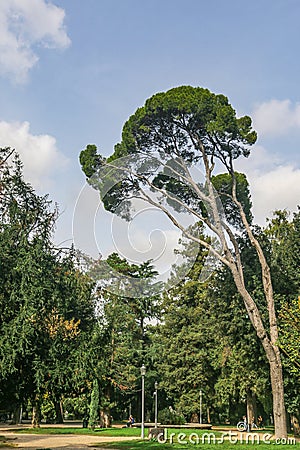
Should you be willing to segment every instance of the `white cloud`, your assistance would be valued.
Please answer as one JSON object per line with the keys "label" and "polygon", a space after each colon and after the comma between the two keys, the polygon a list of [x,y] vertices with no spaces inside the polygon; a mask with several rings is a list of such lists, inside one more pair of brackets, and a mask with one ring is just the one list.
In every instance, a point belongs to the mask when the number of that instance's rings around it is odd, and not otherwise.
{"label": "white cloud", "polygon": [[291,165],[286,165],[282,166],[279,166],[253,179],[251,184],[252,188],[251,189],[253,201],[253,211],[257,222],[263,224],[266,218],[270,218],[275,210],[282,209],[286,209],[290,211],[296,211],[296,207],[300,204],[300,169],[296,168]]}
{"label": "white cloud", "polygon": [[269,151],[264,147],[258,144],[251,148],[251,155],[247,158],[240,158],[236,160],[235,165],[236,169],[240,171],[245,173],[249,173],[258,175],[262,173],[266,172],[277,165],[281,164],[282,162],[279,156],[275,152],[271,155]]}
{"label": "white cloud", "polygon": [[259,135],[283,135],[294,129],[300,129],[300,104],[298,103],[293,105],[291,101],[287,99],[282,101],[274,99],[256,106],[252,115],[254,128],[258,131]]}
{"label": "white cloud", "polygon": [[30,133],[30,126],[29,122],[25,122],[21,123],[17,122],[10,123],[4,121],[0,121],[0,147],[8,147],[15,148],[19,155],[24,165],[24,175],[26,180],[32,183],[35,188],[44,188],[48,186],[52,173],[66,164],[67,160],[64,155],[59,152],[56,145],[56,141],[54,137],[46,134],[40,135],[34,135]]}
{"label": "white cloud", "polygon": [[64,21],[65,13],[63,9],[56,6],[43,0],[10,0],[10,1],[0,1],[0,72],[3,75],[12,75],[15,81],[21,83],[26,81],[29,70],[38,62],[38,57],[35,51],[36,46],[47,48],[67,48],[70,44],[70,40],[66,33],[64,26]]}
{"label": "white cloud", "polygon": [[245,173],[250,184],[250,188],[253,206],[253,211],[256,224],[264,225],[267,218],[272,216],[273,211],[280,209],[286,209],[292,211],[296,211],[297,204],[300,204],[300,168],[292,165],[283,163],[279,156],[261,146],[256,145],[253,149],[251,155],[248,159],[239,160],[236,164],[236,169],[241,172]]}

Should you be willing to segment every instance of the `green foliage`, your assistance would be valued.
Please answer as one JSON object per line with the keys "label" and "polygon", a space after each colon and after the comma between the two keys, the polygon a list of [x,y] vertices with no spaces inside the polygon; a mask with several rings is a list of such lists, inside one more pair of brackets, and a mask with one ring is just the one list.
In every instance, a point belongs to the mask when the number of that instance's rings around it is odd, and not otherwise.
{"label": "green foliage", "polygon": [[94,378],[93,384],[93,388],[91,396],[91,400],[89,408],[89,427],[93,429],[95,428],[99,420],[99,389],[98,380]]}
{"label": "green foliage", "polygon": [[[93,156],[84,160],[81,153],[80,159],[85,173],[94,174],[96,170],[96,159],[99,158],[98,168],[102,170],[97,176],[97,182],[92,176],[90,183],[101,192],[101,198],[106,209],[128,219],[130,215],[130,198],[141,197],[141,190],[149,185],[144,180],[154,174],[152,185],[173,195],[165,200],[178,211],[186,210],[186,206],[205,212],[205,208],[194,187],[184,180],[185,169],[190,165],[204,160],[204,151],[212,160],[219,159],[233,176],[232,161],[242,155],[246,157],[250,154],[250,146],[256,142],[256,133],[251,128],[251,119],[247,116],[238,119],[234,110],[224,95],[216,95],[201,87],[182,86],[155,95],[147,100],[144,106],[135,112],[124,125],[122,133],[122,141],[115,146],[114,153],[107,159],[95,154],[95,146],[87,146],[93,148],[86,153]],[[137,178],[131,174],[120,177],[120,170],[108,165],[105,171],[105,164],[110,163],[122,162],[122,157],[138,154],[145,156],[142,162],[137,162],[133,157],[130,163],[126,161],[127,170],[131,164],[131,171],[139,174]],[[247,186],[241,181],[240,193],[247,196]],[[157,157],[166,164],[160,169]],[[174,167],[170,168],[175,161],[177,175],[174,177]],[[187,206],[173,200],[177,197]],[[248,214],[250,209],[249,199],[244,198],[249,207]],[[105,188],[109,183],[110,189]],[[233,212],[229,216],[233,219]]]}
{"label": "green foliage", "polygon": [[83,394],[73,398],[69,397],[64,399],[63,403],[64,411],[68,414],[68,418],[70,419],[81,420],[88,415],[89,403],[87,394]]}
{"label": "green foliage", "polygon": [[[72,394],[87,388],[87,382],[91,373],[91,354],[89,364],[82,364],[89,361],[84,352],[89,352],[90,334],[95,324],[93,286],[92,280],[78,270],[78,263],[73,250],[64,251],[53,246],[51,239],[57,215],[57,211],[48,199],[37,195],[31,186],[24,181],[22,174],[22,165],[16,156],[12,164],[1,164],[0,245],[0,314],[0,378],[1,382],[0,399],[3,404],[18,405],[29,400],[40,403],[46,394],[49,398],[49,404],[57,404],[63,395]],[[2,150],[1,155],[6,155],[8,151]]]}
{"label": "green foliage", "polygon": [[[240,215],[237,206],[233,201],[232,196],[233,180],[231,174],[220,174],[212,177],[212,183],[218,194],[222,203],[222,204],[227,221],[232,225],[242,227]],[[246,215],[248,221],[251,225],[253,219],[251,211],[252,205],[250,196],[249,185],[246,177],[244,174],[235,172],[235,176],[237,193],[237,197],[238,201],[242,204],[243,209]]]}
{"label": "green foliage", "polygon": [[[137,398],[136,394],[137,386],[140,382],[140,368],[142,363],[146,363],[148,341],[147,324],[157,315],[159,297],[147,295],[147,287],[150,280],[155,279],[157,273],[149,261],[140,265],[132,264],[114,253],[108,256],[107,260],[109,271],[99,282],[99,290],[102,299],[101,312],[101,317],[99,317],[100,333],[103,351],[103,377],[101,381],[101,390],[102,394],[101,407],[115,417],[121,417],[126,407],[128,411],[130,403],[133,411],[137,409]],[[127,297],[110,291],[111,283],[114,282],[110,267],[119,274],[138,280],[142,287],[145,280],[145,287],[139,294],[140,286],[138,291],[126,289],[126,280],[122,280]],[[138,295],[131,297],[129,291]]]}
{"label": "green foliage", "polygon": [[300,291],[300,276],[299,272],[300,260],[300,210],[298,206],[298,210],[290,219],[288,211],[275,211],[273,218],[269,222],[268,226],[265,232],[271,242],[271,265],[274,276],[274,287],[276,292],[287,299],[290,298],[295,298]]}
{"label": "green foliage", "polygon": [[[237,291],[229,271],[220,267],[206,284],[199,281],[199,275],[202,271],[205,252],[199,254],[196,262],[188,274],[182,279],[180,269],[178,274],[174,273],[173,277],[181,280],[177,286],[164,295],[163,304],[163,322],[153,329],[153,341],[155,366],[159,374],[160,385],[176,410],[183,412],[188,422],[194,414],[199,415],[199,390],[203,391],[203,414],[205,418],[208,407],[212,421],[218,421],[220,417],[235,423],[245,413],[247,393],[251,392],[257,397],[260,415],[271,412],[270,399],[270,386],[267,362],[259,341],[245,312],[243,302]],[[239,242],[243,264],[248,268],[245,272],[247,287],[255,296],[264,316],[262,285],[257,258],[251,246],[241,237]],[[188,242],[184,248],[183,255],[188,265],[194,243]]]}
{"label": "green foliage", "polygon": [[[286,373],[285,380],[285,390],[287,410],[291,414],[300,419],[300,362],[300,297],[297,299],[293,299],[289,301],[283,301],[281,307],[279,318],[280,329],[279,340],[279,345],[284,355],[283,362]],[[299,431],[295,429],[296,432]]]}
{"label": "green foliage", "polygon": [[[254,395],[257,403],[257,415],[268,415],[272,412],[271,399],[271,390],[268,363],[263,349],[246,312],[243,300],[236,290],[230,271],[225,268],[220,268],[210,287],[209,298],[216,298],[218,302],[218,309],[216,316],[215,323],[212,327],[215,338],[215,367],[220,369],[220,373],[215,388],[217,405],[228,404],[227,414],[232,423],[241,418],[246,412],[246,406],[247,398]],[[267,311],[264,296],[261,275],[261,268],[256,253],[245,235],[241,235],[238,241],[242,263],[244,268],[245,284],[249,293],[253,296],[260,311],[261,316],[265,323],[266,329],[268,329]],[[264,248],[264,236],[261,230],[254,229],[255,236]],[[240,404],[245,406],[239,408]]]}
{"label": "green foliage", "polygon": [[300,295],[299,298],[289,302],[283,302],[280,313],[280,346],[283,350],[289,360],[291,370],[293,371],[300,381]]}
{"label": "green foliage", "polygon": [[55,407],[48,395],[45,395],[41,403],[41,416],[43,420],[45,420],[46,423],[54,423],[56,418],[55,413]]}
{"label": "green foliage", "polygon": [[199,87],[181,86],[162,93],[156,94],[147,100],[144,107],[138,109],[135,114],[131,116],[124,126],[122,134],[122,142],[116,146],[114,155],[109,159],[112,160],[142,150],[146,151],[163,150],[168,154],[176,153],[176,148],[180,147],[180,154],[186,160],[192,161],[197,155],[197,145],[192,149],[191,144],[199,138],[204,142],[211,153],[222,159],[230,154],[235,159],[242,154],[248,157],[249,151],[243,144],[253,144],[256,140],[256,133],[251,130],[251,119],[246,116],[237,120],[235,112],[224,95],[215,95],[208,90]]}
{"label": "green foliage", "polygon": [[88,178],[90,178],[95,172],[97,168],[101,163],[101,159],[97,153],[97,147],[94,145],[87,145],[86,149],[81,151],[79,159],[82,167],[82,169]]}
{"label": "green foliage", "polygon": [[[216,380],[217,373],[213,366],[213,335],[211,331],[210,301],[207,295],[207,285],[199,282],[199,275],[203,267],[203,262],[207,252],[200,252],[196,262],[187,275],[182,280],[180,267],[172,276],[173,281],[179,278],[178,284],[174,283],[174,287],[164,294],[162,305],[163,314],[161,323],[154,328],[152,337],[154,349],[153,354],[155,367],[159,375],[159,386],[165,393],[167,407],[172,406],[185,417],[188,423],[192,416],[199,413],[199,389],[205,390],[206,394],[203,404],[203,412],[208,406],[208,396],[212,402],[213,394],[213,386]],[[189,267],[189,259],[192,252],[193,242],[185,245],[182,255]]]}
{"label": "green foliage", "polygon": [[174,410],[170,407],[159,411],[158,416],[158,422],[164,425],[182,425],[186,423],[186,421],[183,415]]}
{"label": "green foliage", "polygon": [[286,372],[286,396],[288,411],[300,417],[299,403],[300,395],[299,387],[300,373],[300,366],[299,362],[300,358],[300,307],[299,303],[300,285],[299,267],[300,263],[300,210],[296,211],[291,218],[287,211],[275,211],[273,218],[271,219],[265,232],[270,241],[271,262],[271,266],[274,277],[274,286],[277,298],[279,313],[279,345],[284,355],[283,361]]}

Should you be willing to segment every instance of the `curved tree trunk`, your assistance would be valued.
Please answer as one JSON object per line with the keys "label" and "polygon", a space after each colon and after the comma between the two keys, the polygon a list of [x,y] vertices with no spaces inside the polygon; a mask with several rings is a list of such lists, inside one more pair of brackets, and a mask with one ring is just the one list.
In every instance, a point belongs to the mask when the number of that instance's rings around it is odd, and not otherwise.
{"label": "curved tree trunk", "polygon": [[270,371],[270,377],[273,401],[273,410],[275,433],[275,438],[287,438],[286,412],[284,398],[284,392],[283,373],[280,352],[276,343],[272,343],[266,333],[265,329],[260,327],[260,324],[255,323],[254,327],[262,343],[267,358],[269,363]]}
{"label": "curved tree trunk", "polygon": [[[236,265],[231,265],[230,267],[238,290],[242,297],[248,314],[252,324],[261,342],[268,360],[270,369],[270,376],[273,400],[273,409],[275,432],[275,438],[287,438],[286,409],[285,411],[284,393],[283,372],[282,367],[280,351],[277,345],[278,328],[276,321],[276,317],[273,317],[270,326],[270,337],[263,323],[261,315],[255,302],[245,287],[243,279],[240,275],[235,266]],[[269,297],[269,301],[268,310],[274,308],[274,299]]]}
{"label": "curved tree trunk", "polygon": [[261,341],[269,363],[273,402],[273,410],[275,433],[275,438],[287,438],[287,431],[286,414],[284,398],[284,391],[283,374],[280,351],[277,342],[279,337],[273,290],[270,267],[269,266],[259,241],[255,237],[249,224],[246,215],[240,202],[238,201],[236,193],[236,179],[233,171],[232,173],[233,179],[233,199],[239,209],[240,215],[251,243],[257,254],[261,267],[262,281],[268,312],[269,330],[267,331],[262,321],[262,317],[254,300],[246,289],[244,282],[242,265],[238,272],[235,265],[232,261],[230,266],[237,287],[244,300],[245,305],[251,321]]}

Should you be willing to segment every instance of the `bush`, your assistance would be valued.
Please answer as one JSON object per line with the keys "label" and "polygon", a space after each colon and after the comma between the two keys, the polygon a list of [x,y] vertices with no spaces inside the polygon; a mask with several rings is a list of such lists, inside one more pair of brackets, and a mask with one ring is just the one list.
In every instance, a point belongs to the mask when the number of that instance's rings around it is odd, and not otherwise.
{"label": "bush", "polygon": [[181,425],[185,424],[186,421],[183,415],[179,413],[170,407],[169,407],[159,411],[158,416],[158,420],[161,424],[168,425]]}
{"label": "bush", "polygon": [[74,398],[65,398],[63,404],[64,410],[67,415],[65,418],[78,420],[82,420],[84,417],[88,416],[89,404],[88,399],[86,395],[82,395]]}
{"label": "bush", "polygon": [[48,395],[45,395],[42,402],[41,407],[41,418],[44,419],[47,424],[50,424],[55,423],[55,419],[56,417],[54,405],[52,401],[50,399]]}

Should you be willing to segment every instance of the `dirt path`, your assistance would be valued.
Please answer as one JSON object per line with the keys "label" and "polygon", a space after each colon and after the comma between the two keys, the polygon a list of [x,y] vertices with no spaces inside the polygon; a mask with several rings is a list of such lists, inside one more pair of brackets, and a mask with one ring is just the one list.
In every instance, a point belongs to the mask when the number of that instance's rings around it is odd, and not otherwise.
{"label": "dirt path", "polygon": [[[137,437],[112,437],[102,436],[80,435],[40,435],[5,432],[1,431],[1,435],[7,437],[9,443],[13,443],[19,449],[30,449],[34,450],[41,449],[52,449],[50,450],[66,449],[66,448],[79,450],[94,449],[93,444],[101,444],[99,443],[136,439],[140,439]],[[96,450],[100,450],[98,446]]]}

